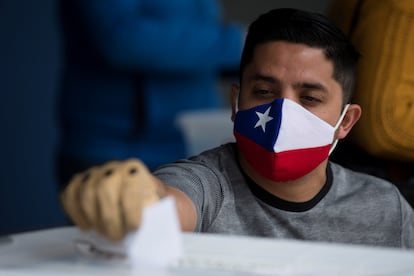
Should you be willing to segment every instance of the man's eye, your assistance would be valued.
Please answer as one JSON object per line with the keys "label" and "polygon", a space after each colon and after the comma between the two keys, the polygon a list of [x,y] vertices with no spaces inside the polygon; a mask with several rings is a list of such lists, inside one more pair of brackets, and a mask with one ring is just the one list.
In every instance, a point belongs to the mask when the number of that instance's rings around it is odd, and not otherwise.
{"label": "man's eye", "polygon": [[277,97],[278,93],[278,92],[272,89],[254,89],[253,92],[256,96],[261,97],[269,98],[270,97]]}
{"label": "man's eye", "polygon": [[270,92],[269,90],[263,89],[256,89],[254,90],[255,94],[264,95],[269,94]]}
{"label": "man's eye", "polygon": [[321,102],[321,100],[317,98],[310,96],[302,96],[301,99],[307,102],[316,103]]}

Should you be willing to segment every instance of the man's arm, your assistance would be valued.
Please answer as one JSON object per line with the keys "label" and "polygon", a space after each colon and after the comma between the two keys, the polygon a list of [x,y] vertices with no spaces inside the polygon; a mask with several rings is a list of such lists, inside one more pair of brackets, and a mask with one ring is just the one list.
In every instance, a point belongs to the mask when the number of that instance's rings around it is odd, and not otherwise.
{"label": "man's arm", "polygon": [[173,187],[166,186],[163,184],[166,188],[167,194],[173,196],[175,199],[177,211],[182,231],[194,232],[196,228],[197,218],[196,209],[194,204],[188,196],[178,189]]}
{"label": "man's arm", "polygon": [[94,167],[73,177],[69,184],[62,194],[62,203],[65,210],[76,226],[84,230],[94,230],[114,241],[122,239],[128,232],[136,229],[140,226],[143,208],[166,196],[173,196],[176,203],[177,212],[180,222],[183,231],[195,231],[197,219],[195,204],[182,192],[175,188],[167,186],[159,179],[152,175],[141,161],[134,159],[124,161],[112,161],[98,167]]}

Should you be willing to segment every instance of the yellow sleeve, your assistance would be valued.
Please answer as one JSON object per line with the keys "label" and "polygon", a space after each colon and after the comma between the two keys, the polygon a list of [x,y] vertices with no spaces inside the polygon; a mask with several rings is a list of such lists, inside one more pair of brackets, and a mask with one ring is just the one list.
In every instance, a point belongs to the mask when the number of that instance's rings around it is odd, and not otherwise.
{"label": "yellow sleeve", "polygon": [[334,2],[330,14],[332,18],[350,37],[355,46],[362,55],[358,66],[357,83],[353,102],[361,105],[363,112],[361,119],[356,125],[351,133],[351,139],[374,156],[393,160],[414,161],[414,0],[409,0],[339,0]]}

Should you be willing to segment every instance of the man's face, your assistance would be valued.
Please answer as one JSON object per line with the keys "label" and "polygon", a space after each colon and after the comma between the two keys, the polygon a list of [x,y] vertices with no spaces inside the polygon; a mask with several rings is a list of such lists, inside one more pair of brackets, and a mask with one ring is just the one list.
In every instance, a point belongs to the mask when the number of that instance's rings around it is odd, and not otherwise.
{"label": "man's face", "polygon": [[255,106],[271,102],[278,98],[286,98],[294,101],[302,106],[320,118],[333,126],[337,123],[342,109],[342,89],[340,85],[333,77],[333,63],[327,59],[321,49],[310,47],[306,45],[279,41],[265,43],[257,46],[252,60],[246,67],[242,76],[239,103],[239,109],[243,110],[251,108]]}

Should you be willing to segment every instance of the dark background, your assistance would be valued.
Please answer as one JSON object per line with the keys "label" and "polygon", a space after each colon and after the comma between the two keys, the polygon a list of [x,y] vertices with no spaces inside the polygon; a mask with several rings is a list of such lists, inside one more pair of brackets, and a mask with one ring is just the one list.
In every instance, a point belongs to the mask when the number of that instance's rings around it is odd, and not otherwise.
{"label": "dark background", "polygon": [[[59,79],[61,56],[60,32],[56,12],[57,0],[41,0],[37,1],[21,0],[0,0],[0,89],[1,93],[0,108],[0,235],[56,226],[64,223],[64,217],[59,202],[55,184],[54,165],[54,155],[58,138],[56,111],[57,87]],[[256,18],[258,14],[271,8],[282,7],[294,7],[324,13],[333,0],[272,1],[260,0],[222,0],[225,19],[247,23]]]}

